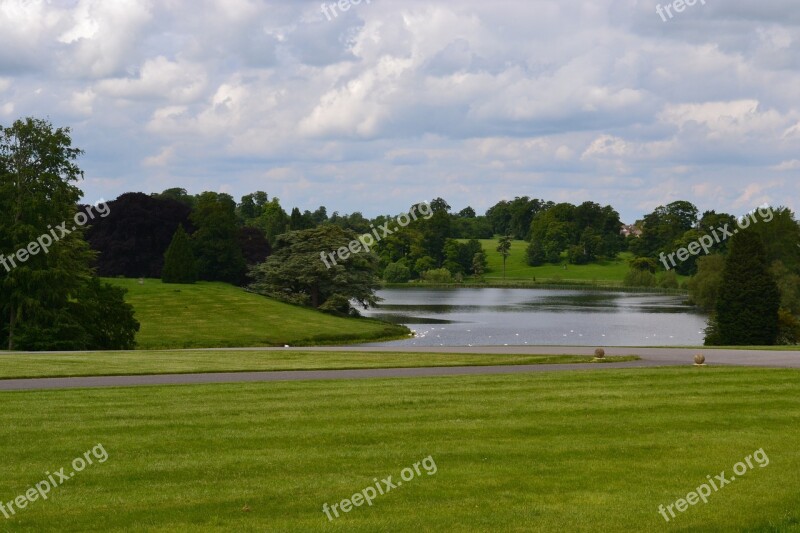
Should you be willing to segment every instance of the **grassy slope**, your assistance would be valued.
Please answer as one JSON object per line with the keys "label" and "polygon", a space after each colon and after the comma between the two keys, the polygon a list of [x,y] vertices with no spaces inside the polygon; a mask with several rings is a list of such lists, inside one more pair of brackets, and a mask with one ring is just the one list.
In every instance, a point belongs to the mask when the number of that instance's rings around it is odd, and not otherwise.
{"label": "grassy slope", "polygon": [[[566,280],[595,281],[610,283],[621,283],[629,269],[628,261],[633,256],[628,253],[621,254],[617,260],[587,265],[568,265],[568,269],[564,271],[563,266],[549,264],[538,267],[527,266],[526,257],[527,242],[516,240],[512,242],[511,254],[507,260],[506,269],[507,278],[525,279],[530,280],[535,277],[539,280]],[[487,280],[503,277],[502,256],[496,251],[497,245],[497,239],[480,241],[487,256],[490,271],[485,276]]]}
{"label": "grassy slope", "polygon": [[[560,265],[547,264],[536,268],[527,265],[526,257],[527,241],[512,241],[511,256],[507,259],[506,270],[506,276],[508,280],[530,281],[534,278],[539,282],[594,282],[604,285],[621,285],[629,269],[629,260],[633,258],[632,254],[628,252],[621,253],[616,260],[608,261],[603,261],[587,265],[567,265],[567,271]],[[502,256],[496,251],[497,239],[493,240],[480,240],[487,257],[490,271],[485,275],[487,281],[496,283],[503,278]],[[684,276],[678,276],[679,284],[690,278]]]}
{"label": "grassy slope", "polygon": [[[283,351],[142,351],[59,354],[17,354],[0,357],[0,379],[108,375],[137,375],[148,374],[299,370],[458,366],[517,365],[590,362],[593,358],[582,356],[480,354],[394,353],[338,352],[308,352],[287,350]],[[608,362],[619,362],[639,359],[634,356],[621,357],[607,357]]]}
{"label": "grassy slope", "polygon": [[150,279],[140,286],[136,280],[114,278],[105,280],[129,290],[126,299],[134,306],[137,318],[142,326],[137,338],[139,349],[177,348],[303,345],[340,342],[352,342],[401,337],[408,333],[404,328],[366,319],[339,318],[312,310],[275,301],[223,283],[198,283],[194,285],[173,285]]}
{"label": "grassy slope", "polygon": [[[683,531],[797,531],[800,523],[800,423],[800,382],[797,371],[723,368],[610,371],[446,378],[159,387],[92,390],[2,393],[0,416],[0,499],[8,501],[56,469],[100,442],[109,454],[108,462],[88,468],[52,492],[48,501],[36,501],[2,526],[26,532],[73,530],[136,531],[660,531],[667,527]],[[771,461],[766,468],[756,468],[667,524],[656,511],[659,504],[670,504],[724,469],[730,475],[733,464],[762,447]],[[401,469],[432,455],[439,472],[421,476],[328,524],[321,504],[337,502],[389,475],[397,482]]]}

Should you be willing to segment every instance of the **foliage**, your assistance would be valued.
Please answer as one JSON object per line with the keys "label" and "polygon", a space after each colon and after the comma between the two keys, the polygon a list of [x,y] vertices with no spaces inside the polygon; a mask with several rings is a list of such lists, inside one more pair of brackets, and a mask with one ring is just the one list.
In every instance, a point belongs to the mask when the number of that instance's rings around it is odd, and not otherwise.
{"label": "foliage", "polygon": [[356,234],[334,225],[324,225],[317,228],[287,233],[278,237],[273,253],[266,261],[250,270],[254,281],[249,287],[255,291],[287,302],[319,308],[335,295],[356,301],[365,308],[376,303],[378,299],[374,292],[380,287],[377,256],[367,252],[340,254],[335,263],[328,257],[329,269],[323,261],[320,254],[347,248],[349,244],[356,239]]}
{"label": "foliage", "polygon": [[652,273],[655,273],[657,269],[657,264],[656,259],[639,257],[639,258],[632,259],[629,263],[632,270],[645,271]]}
{"label": "foliage", "polygon": [[159,195],[148,196],[142,193],[124,193],[115,200],[108,202],[109,214],[105,217],[97,217],[89,223],[86,233],[86,237],[92,249],[98,252],[96,265],[99,276],[114,277],[119,276],[161,278],[164,261],[164,255],[178,227],[182,225],[191,232],[194,228],[189,221],[191,207],[185,202],[177,199],[178,195],[166,195],[169,190]]}
{"label": "foliage", "polygon": [[[82,151],[73,147],[69,128],[54,128],[48,121],[28,118],[14,122],[10,127],[0,126],[0,250],[12,254],[28,245],[63,221],[66,226],[71,225],[82,191],[74,184],[84,175],[75,162]],[[15,268],[0,268],[0,319],[5,325],[3,329],[4,341],[10,349],[15,349],[17,336],[49,322],[53,328],[75,331],[81,327],[66,311],[69,302],[75,299],[90,277],[89,263],[94,256],[83,239],[82,230],[78,229],[51,245],[49,252],[31,256]]]}
{"label": "foliage", "polygon": [[182,225],[180,225],[174,235],[172,241],[165,254],[164,265],[161,278],[163,283],[189,284],[197,282],[197,265],[194,256],[189,238]]}
{"label": "foliage", "polygon": [[439,284],[448,284],[453,282],[453,277],[450,271],[445,268],[438,269],[434,269],[423,272],[422,277],[423,281],[428,283]]}
{"label": "foliage", "polygon": [[778,311],[780,303],[780,295],[778,287],[769,271],[766,251],[760,237],[755,232],[740,232],[731,239],[730,249],[722,276],[722,282],[716,305],[717,332],[712,341],[725,345],[774,345],[778,335]]}
{"label": "foliage", "polygon": [[503,262],[503,277],[505,280],[506,266],[507,259],[510,255],[511,245],[512,238],[508,235],[499,238],[496,250],[502,256]]}
{"label": "foliage", "polygon": [[681,238],[685,233],[693,229],[697,223],[698,209],[688,201],[677,201],[664,206],[660,206],[651,213],[645,216],[641,224],[642,234],[640,238],[629,241],[630,249],[636,256],[656,258],[661,252],[671,253],[675,242]]}
{"label": "foliage", "polygon": [[603,207],[593,202],[585,202],[578,206],[567,203],[548,205],[532,219],[530,230],[531,243],[527,255],[530,266],[538,266],[545,262],[556,263],[561,262],[561,254],[566,251],[568,259],[574,264],[587,264],[596,260],[600,257],[613,258],[623,249],[624,240],[620,233],[621,224],[618,213],[610,206]]}
{"label": "foliage", "polygon": [[648,270],[643,270],[632,268],[626,275],[623,281],[623,285],[627,287],[640,287],[647,288],[656,286],[657,280],[654,274]]}
{"label": "foliage", "polygon": [[722,275],[725,265],[725,260],[723,256],[718,254],[714,254],[703,257],[700,257],[697,262],[698,270],[697,274],[688,281],[688,288],[691,302],[710,312],[715,308],[722,281]]}
{"label": "foliage", "polygon": [[679,284],[677,274],[673,269],[664,273],[661,277],[658,282],[658,286],[662,288],[669,289],[679,289]]}
{"label": "foliage", "polygon": [[235,212],[236,204],[230,195],[211,192],[204,192],[197,197],[197,205],[189,218],[197,229],[192,235],[193,251],[196,259],[199,279],[207,281],[223,281],[235,284],[242,283],[245,278],[246,266],[239,241],[239,227]]}
{"label": "foliage", "polygon": [[404,283],[409,281],[411,277],[411,272],[407,265],[401,261],[389,263],[384,270],[384,274],[383,276],[384,280],[390,283]]}
{"label": "foliage", "polygon": [[781,308],[779,310],[778,321],[779,331],[776,343],[782,345],[796,345],[800,343],[800,320],[787,309]]}

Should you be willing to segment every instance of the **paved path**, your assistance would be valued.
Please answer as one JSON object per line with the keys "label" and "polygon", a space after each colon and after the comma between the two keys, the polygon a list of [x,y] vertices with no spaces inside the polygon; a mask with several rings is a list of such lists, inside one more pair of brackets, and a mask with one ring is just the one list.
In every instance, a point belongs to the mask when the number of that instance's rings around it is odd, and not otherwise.
{"label": "paved path", "polygon": [[[800,351],[726,350],[618,347],[606,349],[607,355],[639,355],[643,360],[623,363],[591,364],[567,364],[409,368],[344,370],[251,372],[147,375],[143,376],[110,376],[0,380],[0,391],[164,385],[318,380],[387,378],[507,374],[538,372],[593,370],[689,365],[695,353],[702,352],[710,365],[727,365],[784,368],[800,368]],[[508,346],[431,348],[427,347],[404,348],[372,346],[352,347],[316,347],[295,349],[305,351],[399,352],[519,354],[574,355],[593,355],[594,348],[557,346],[544,347],[524,346]],[[287,348],[233,348],[218,351],[285,351]]]}

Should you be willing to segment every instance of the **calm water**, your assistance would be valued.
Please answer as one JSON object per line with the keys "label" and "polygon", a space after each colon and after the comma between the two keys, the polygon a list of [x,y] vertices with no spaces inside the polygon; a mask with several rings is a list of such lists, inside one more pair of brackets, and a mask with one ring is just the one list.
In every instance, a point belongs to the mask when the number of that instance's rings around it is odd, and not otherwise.
{"label": "calm water", "polygon": [[386,289],[377,293],[385,300],[376,308],[363,313],[368,316],[406,325],[418,334],[414,338],[379,344],[384,345],[434,346],[529,345],[655,346],[664,345],[702,345],[706,317],[690,306],[685,305],[683,296],[566,290],[498,289]]}

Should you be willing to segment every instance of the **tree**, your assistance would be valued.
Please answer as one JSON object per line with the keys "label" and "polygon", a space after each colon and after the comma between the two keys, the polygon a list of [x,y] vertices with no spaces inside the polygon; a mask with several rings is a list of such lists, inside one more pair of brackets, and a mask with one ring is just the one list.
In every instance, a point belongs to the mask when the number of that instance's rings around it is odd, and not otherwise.
{"label": "tree", "polygon": [[488,262],[485,252],[481,251],[475,253],[473,257],[472,266],[472,271],[475,277],[482,280],[487,268]]}
{"label": "tree", "polygon": [[698,209],[688,201],[677,201],[664,206],[660,206],[651,213],[645,216],[642,225],[642,234],[640,238],[629,241],[631,250],[637,257],[657,257],[661,252],[668,253],[672,252],[673,243],[697,225]]}
{"label": "tree", "polygon": [[97,217],[89,222],[86,233],[86,237],[92,249],[99,252],[96,262],[97,274],[104,277],[161,278],[164,261],[164,255],[178,227],[182,225],[191,233],[194,229],[189,220],[191,209],[187,203],[171,198],[166,194],[151,196],[141,193],[124,193],[115,200],[108,202],[109,214],[104,217]]}
{"label": "tree", "polygon": [[[0,126],[0,227],[0,250],[12,254],[26,247],[47,231],[48,226],[71,220],[77,210],[77,203],[83,192],[73,184],[83,178],[83,173],[75,162],[83,151],[72,146],[69,128],[55,128],[47,121],[31,118],[14,122],[9,128]],[[63,307],[89,277],[88,263],[92,256],[78,232],[73,232],[51,248],[50,253],[33,256],[13,269],[0,269],[0,297],[4,321],[7,326],[7,343],[10,350],[15,348],[16,327],[21,323],[52,308]]]}
{"label": "tree", "polygon": [[780,295],[778,287],[770,273],[766,250],[760,236],[753,232],[744,231],[734,235],[730,243],[730,251],[725,263],[720,290],[716,305],[716,334],[705,342],[724,345],[773,345],[776,341],[779,330],[779,317]]}
{"label": "tree", "polygon": [[[250,286],[251,290],[291,303],[321,308],[330,299],[336,297],[336,302],[355,300],[365,308],[378,302],[375,292],[380,286],[377,257],[371,252],[347,253],[345,259],[333,261],[327,257],[328,267],[322,259],[321,253],[329,253],[346,247],[358,237],[355,233],[333,225],[324,225],[317,228],[287,233],[278,237],[273,253],[266,261],[250,270],[253,282]],[[340,310],[338,303],[335,309]]]}
{"label": "tree", "polygon": [[533,266],[541,266],[546,262],[547,256],[540,240],[536,239],[532,239],[526,250],[526,256],[528,265]]}
{"label": "tree", "polygon": [[280,205],[280,200],[274,196],[272,200],[264,204],[262,213],[251,223],[256,227],[260,228],[265,234],[270,245],[274,245],[278,236],[284,233],[288,230],[290,222],[289,217]]}
{"label": "tree", "polygon": [[510,252],[512,240],[510,236],[507,235],[500,238],[498,242],[497,250],[501,255],[503,259],[503,280],[506,276],[506,262],[508,257],[510,256]]}
{"label": "tree", "polygon": [[164,265],[162,273],[162,283],[191,284],[197,282],[197,267],[190,240],[182,225],[179,226],[174,235],[172,241],[165,254]]}
{"label": "tree", "polygon": [[[84,239],[76,214],[82,191],[74,184],[84,176],[75,160],[84,152],[72,146],[69,128],[55,128],[48,121],[28,118],[16,121],[11,127],[0,127],[0,250],[29,250],[28,257],[23,261],[19,253],[15,254],[19,264],[14,268],[0,268],[0,315],[3,325],[2,334],[9,349],[57,349],[61,348],[92,349],[96,347],[129,345],[139,325],[132,317],[132,309],[123,302],[121,292],[100,284],[93,276],[89,265],[95,256]],[[45,251],[46,235],[56,236]],[[56,233],[55,226],[66,229]],[[108,328],[117,328],[113,335]]]}
{"label": "tree", "polygon": [[263,232],[259,228],[248,226],[239,228],[238,240],[246,263],[249,266],[258,264],[264,261],[271,253],[271,247]]}
{"label": "tree", "polygon": [[386,282],[393,283],[404,283],[408,282],[411,276],[411,270],[402,262],[395,262],[390,264],[385,268],[383,277]]}
{"label": "tree", "polygon": [[689,280],[687,284],[690,296],[691,302],[699,306],[708,311],[713,311],[716,305],[722,281],[722,275],[725,265],[725,258],[718,253],[698,258],[697,264],[698,270],[696,275]]}
{"label": "tree", "polygon": [[243,280],[246,270],[246,266],[239,241],[239,227],[235,212],[236,204],[230,195],[211,192],[204,192],[198,196],[195,210],[191,214],[190,219],[197,229],[192,235],[193,250],[197,263],[199,279],[210,281],[222,281],[235,284]]}

